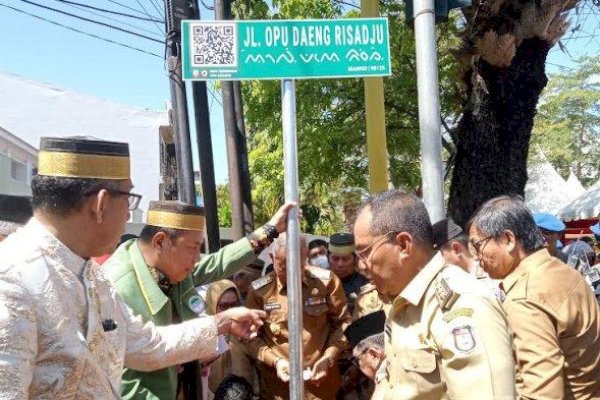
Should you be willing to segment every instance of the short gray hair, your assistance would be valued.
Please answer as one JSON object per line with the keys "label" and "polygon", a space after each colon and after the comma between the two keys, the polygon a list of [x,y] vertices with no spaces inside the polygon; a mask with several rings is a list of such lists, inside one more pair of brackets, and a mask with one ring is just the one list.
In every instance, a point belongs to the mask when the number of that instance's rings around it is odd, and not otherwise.
{"label": "short gray hair", "polygon": [[384,332],[369,336],[362,340],[354,347],[353,352],[353,356],[357,357],[361,354],[367,351],[366,350],[370,348],[374,348],[383,351],[385,347],[385,343]]}
{"label": "short gray hair", "polygon": [[[285,249],[286,247],[286,237],[287,237],[286,233],[281,233],[274,241],[272,245],[272,251],[275,252],[282,248]],[[305,235],[301,232],[299,236],[300,240],[300,246],[307,246],[307,243]]]}
{"label": "short gray hair", "polygon": [[472,218],[467,225],[468,230],[472,225],[480,232],[495,239],[499,238],[507,230],[511,230],[522,246],[528,255],[544,247],[545,240],[536,224],[532,214],[523,201],[522,197],[514,195],[503,195],[487,201],[477,210]]}
{"label": "short gray hair", "polygon": [[370,209],[372,216],[370,231],[373,236],[383,235],[392,232],[408,232],[417,244],[428,247],[433,246],[433,231],[431,221],[428,213],[422,201],[416,196],[401,190],[390,190],[370,197],[358,212],[360,212],[366,208]]}

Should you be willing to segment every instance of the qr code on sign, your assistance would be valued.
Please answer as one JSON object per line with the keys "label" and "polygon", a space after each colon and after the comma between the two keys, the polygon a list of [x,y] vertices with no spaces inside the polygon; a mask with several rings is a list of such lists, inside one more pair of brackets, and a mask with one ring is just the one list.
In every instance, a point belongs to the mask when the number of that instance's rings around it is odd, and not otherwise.
{"label": "qr code on sign", "polygon": [[198,23],[193,25],[192,34],[192,56],[194,66],[230,66],[234,67],[237,66],[237,42],[236,27],[234,23]]}

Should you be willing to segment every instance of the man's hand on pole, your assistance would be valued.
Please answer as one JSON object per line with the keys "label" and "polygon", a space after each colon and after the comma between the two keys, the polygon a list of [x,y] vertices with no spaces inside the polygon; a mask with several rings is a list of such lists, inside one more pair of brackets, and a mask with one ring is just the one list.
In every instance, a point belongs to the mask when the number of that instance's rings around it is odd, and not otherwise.
{"label": "man's hand on pole", "polygon": [[[286,231],[287,227],[287,219],[289,211],[294,207],[296,207],[299,205],[295,202],[287,202],[283,205],[282,205],[269,221],[268,224],[272,225],[276,228],[277,232],[282,233]],[[300,208],[298,210],[298,219],[301,220],[302,218],[302,212]]]}

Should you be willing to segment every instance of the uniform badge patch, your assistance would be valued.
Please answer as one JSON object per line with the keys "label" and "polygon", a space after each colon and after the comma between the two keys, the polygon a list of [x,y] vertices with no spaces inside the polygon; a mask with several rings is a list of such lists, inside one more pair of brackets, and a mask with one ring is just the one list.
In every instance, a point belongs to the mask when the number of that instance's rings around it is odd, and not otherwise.
{"label": "uniform badge patch", "polygon": [[455,328],[452,331],[455,346],[457,350],[463,353],[470,353],[476,346],[476,342],[472,331],[472,327],[468,325]]}
{"label": "uniform badge patch", "polygon": [[457,309],[450,312],[444,315],[443,319],[445,322],[449,322],[454,319],[461,316],[467,317],[471,317],[473,314],[473,309],[471,308],[457,308]]}
{"label": "uniform badge patch", "polygon": [[274,310],[279,309],[281,308],[281,304],[277,303],[268,303],[263,306],[264,311],[270,311]]}
{"label": "uniform badge patch", "polygon": [[206,305],[203,299],[199,296],[195,295],[196,296],[191,296],[188,301],[188,305],[191,310],[196,314],[200,314],[205,311],[206,307]]}
{"label": "uniform badge patch", "polygon": [[252,282],[252,288],[255,290],[259,289],[263,287],[269,283],[273,280],[273,277],[271,275],[267,275],[263,277],[256,280]]}
{"label": "uniform badge patch", "polygon": [[305,306],[311,306],[315,305],[326,304],[326,299],[323,297],[319,298],[315,298],[309,297],[305,302]]}

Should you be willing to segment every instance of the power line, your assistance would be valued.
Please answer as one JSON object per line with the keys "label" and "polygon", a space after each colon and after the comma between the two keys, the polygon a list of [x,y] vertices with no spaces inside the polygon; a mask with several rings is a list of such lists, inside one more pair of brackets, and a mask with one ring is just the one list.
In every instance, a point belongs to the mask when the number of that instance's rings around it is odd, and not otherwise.
{"label": "power line", "polygon": [[[93,15],[98,16],[105,19],[116,22],[129,27],[154,35],[157,35],[154,31],[134,25],[106,15],[89,10],[77,5],[67,3],[68,6],[78,9]],[[161,38],[157,38],[157,40],[161,40]],[[58,0],[56,1],[62,1]]]}
{"label": "power line", "polygon": [[159,16],[162,16],[160,17],[164,18],[164,14],[161,10],[156,0],[150,0],[150,2],[152,5],[156,10]]}
{"label": "power line", "polygon": [[126,5],[114,0],[108,0],[109,2],[120,6],[124,8],[129,10],[134,11],[142,15],[146,15],[141,11],[139,10]]}
{"label": "power line", "polygon": [[92,23],[107,27],[126,33],[142,38],[143,38],[159,43],[163,44],[163,41],[144,35],[121,28],[112,25],[97,21],[74,14],[70,13],[50,7],[39,4],[28,0],[19,0],[22,2],[42,8],[66,15]]}
{"label": "power line", "polygon": [[[148,17],[152,17],[150,13],[148,13],[148,12],[141,2],[138,0],[135,1],[140,5],[140,6],[144,12]],[[160,32],[162,33],[163,31],[159,25],[155,22],[154,23]]]}
{"label": "power line", "polygon": [[142,17],[126,13],[122,13],[117,11],[109,10],[85,4],[67,0],[54,0],[66,4],[74,5],[99,11],[106,13],[127,17],[136,19],[149,22],[158,22],[163,23],[165,22],[154,18]]}
{"label": "power line", "polygon": [[109,39],[74,28],[45,18],[28,12],[8,5],[4,4],[0,2],[0,6],[7,8],[12,10],[32,17],[69,30],[97,39],[113,44],[133,50],[162,59],[163,57],[157,54],[126,44]]}

